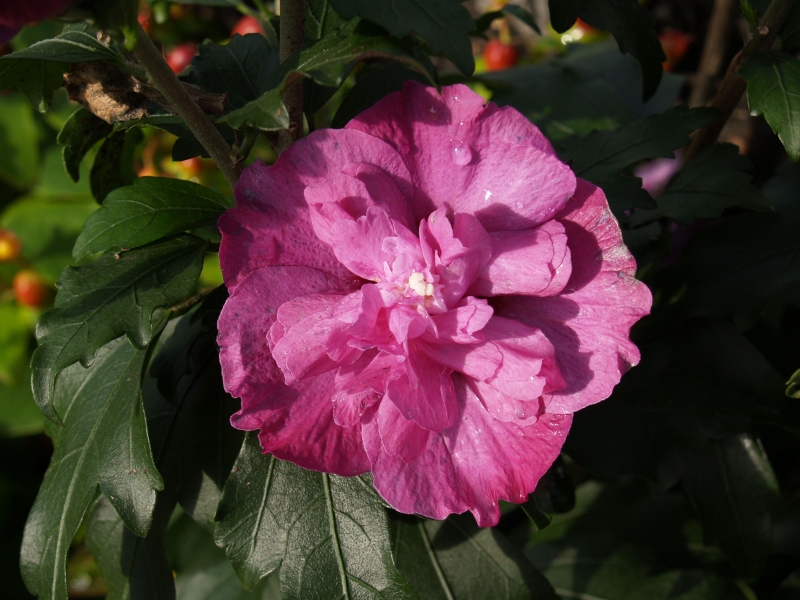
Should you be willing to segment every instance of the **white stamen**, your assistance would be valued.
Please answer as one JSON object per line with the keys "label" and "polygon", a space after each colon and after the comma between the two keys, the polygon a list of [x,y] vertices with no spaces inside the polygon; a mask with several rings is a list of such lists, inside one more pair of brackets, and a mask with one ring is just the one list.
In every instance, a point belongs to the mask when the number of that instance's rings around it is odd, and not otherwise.
{"label": "white stamen", "polygon": [[[423,273],[416,272],[412,272],[408,279],[408,286],[416,293],[421,296],[431,295],[433,292],[433,286],[430,284],[426,284]],[[430,292],[428,294],[428,288],[430,288]]]}

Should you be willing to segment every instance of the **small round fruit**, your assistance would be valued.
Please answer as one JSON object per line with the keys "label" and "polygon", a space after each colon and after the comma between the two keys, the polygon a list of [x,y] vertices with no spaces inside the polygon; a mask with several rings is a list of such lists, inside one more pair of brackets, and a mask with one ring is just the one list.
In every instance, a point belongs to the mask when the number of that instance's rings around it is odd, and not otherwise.
{"label": "small round fruit", "polygon": [[21,249],[21,243],[12,231],[0,230],[0,263],[13,261],[18,257]]}
{"label": "small round fruit", "polygon": [[152,25],[152,16],[151,11],[147,10],[138,13],[137,18],[138,21],[146,33],[150,32]]}
{"label": "small round fruit", "polygon": [[32,307],[41,307],[48,300],[50,293],[50,289],[36,271],[24,270],[17,273],[14,278],[12,283],[15,296],[18,303]]}
{"label": "small round fruit", "polygon": [[259,21],[254,17],[248,15],[242,17],[234,26],[231,31],[231,37],[236,34],[242,35],[243,36],[247,34],[255,33],[263,35],[263,29]]}
{"label": "small round fruit", "polygon": [[197,44],[193,42],[188,42],[179,45],[174,48],[167,54],[166,61],[174,73],[179,73],[189,66],[191,59],[197,54]]}
{"label": "small round fruit", "polygon": [[518,58],[518,53],[515,47],[509,44],[506,44],[496,39],[488,41],[484,51],[484,60],[488,71],[497,71],[507,69],[514,66],[517,62]]}

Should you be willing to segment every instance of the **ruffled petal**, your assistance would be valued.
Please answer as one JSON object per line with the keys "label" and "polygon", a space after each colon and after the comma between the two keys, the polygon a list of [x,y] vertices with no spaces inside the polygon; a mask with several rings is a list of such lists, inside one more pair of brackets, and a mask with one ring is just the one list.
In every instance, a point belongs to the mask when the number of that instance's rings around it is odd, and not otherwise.
{"label": "ruffled petal", "polygon": [[365,215],[360,217],[356,221],[346,220],[337,221],[330,229],[334,240],[332,244],[334,252],[338,260],[352,272],[362,278],[374,281],[378,281],[385,276],[385,266],[393,263],[395,257],[383,249],[383,243],[386,238],[396,237],[397,233],[393,223],[385,211],[375,207],[370,207]]}
{"label": "ruffled petal", "polygon": [[268,267],[253,272],[234,289],[222,310],[218,323],[218,342],[225,389],[235,397],[241,398],[244,406],[257,401],[283,380],[283,375],[272,358],[267,341],[267,333],[275,322],[278,308],[287,301],[299,295],[342,289],[342,283],[326,273],[307,267]]}
{"label": "ruffled petal", "polygon": [[346,280],[352,276],[335,257],[330,247],[315,235],[304,194],[304,188],[322,183],[351,164],[377,163],[406,199],[411,196],[410,174],[399,155],[392,147],[376,137],[359,132],[324,129],[314,132],[298,144],[294,144],[283,153],[271,168],[258,161],[244,170],[235,190],[236,208],[228,210],[217,222],[223,237],[220,249],[220,261],[226,285],[230,291],[251,271],[264,266],[310,266]]}
{"label": "ruffled petal", "polygon": [[390,402],[381,402],[376,414],[378,427],[384,451],[390,456],[399,458],[405,462],[410,462],[417,458],[424,450],[431,432],[421,427],[412,420],[405,419],[394,403]]}
{"label": "ruffled petal", "polygon": [[435,330],[426,331],[423,339],[430,343],[448,343],[471,344],[480,340],[474,335],[484,328],[495,312],[485,299],[466,297],[455,309],[431,317]]}
{"label": "ruffled petal", "polygon": [[493,418],[505,422],[512,422],[523,427],[533,424],[544,411],[544,404],[542,398],[526,399],[520,399],[509,397],[485,382],[468,378],[467,382],[486,410]]}
{"label": "ruffled petal", "polygon": [[630,327],[650,310],[652,299],[649,289],[635,278],[635,261],[623,243],[620,230],[600,189],[585,181],[579,181],[578,190],[558,219],[562,222],[567,233],[572,260],[572,275],[561,295],[544,298],[512,296],[498,298],[494,302],[496,313],[542,330],[555,347],[557,363],[566,384],[565,388],[545,396],[548,413],[569,413],[607,398],[625,371],[639,361],[639,351],[629,338]]}
{"label": "ruffled petal", "polygon": [[443,88],[440,96],[436,90],[414,82],[408,82],[402,91],[394,93],[349,122],[345,129],[360,130],[380,138],[393,145],[402,156],[412,175],[416,194],[413,201],[413,216],[419,221],[440,206],[448,207],[455,213],[470,213],[477,217],[487,231],[525,229],[545,222],[564,206],[575,189],[575,178],[570,169],[555,157],[550,145],[533,125],[494,105],[484,106],[484,101],[465,86],[457,85]]}
{"label": "ruffled petal", "polygon": [[290,386],[280,385],[258,403],[250,405],[232,416],[231,421],[234,427],[247,430],[260,429],[259,440],[265,453],[271,453],[279,459],[290,461],[304,468],[347,476],[355,476],[371,470],[363,445],[360,424],[349,427],[341,427],[334,422],[331,397],[333,386],[334,374],[330,372],[317,377],[309,377]]}
{"label": "ruffled petal", "polygon": [[366,352],[353,363],[342,367],[337,371],[334,383],[334,418],[337,424],[348,426],[357,424],[368,408],[380,400],[383,396],[389,381],[400,377],[404,372],[404,356],[390,354],[374,349]]}
{"label": "ruffled petal", "polygon": [[551,296],[560,293],[566,285],[572,272],[571,256],[564,227],[560,222],[550,221],[537,228],[528,230],[496,232],[491,233],[492,255],[486,266],[480,273],[467,293],[482,296],[515,295]]}

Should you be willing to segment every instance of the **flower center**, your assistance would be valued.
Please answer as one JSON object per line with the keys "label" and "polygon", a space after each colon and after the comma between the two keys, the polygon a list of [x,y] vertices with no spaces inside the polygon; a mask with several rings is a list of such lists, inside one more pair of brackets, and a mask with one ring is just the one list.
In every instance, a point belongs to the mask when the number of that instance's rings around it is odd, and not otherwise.
{"label": "flower center", "polygon": [[434,292],[434,288],[433,284],[426,282],[424,273],[418,272],[412,272],[408,279],[408,287],[418,294],[420,296],[432,296]]}

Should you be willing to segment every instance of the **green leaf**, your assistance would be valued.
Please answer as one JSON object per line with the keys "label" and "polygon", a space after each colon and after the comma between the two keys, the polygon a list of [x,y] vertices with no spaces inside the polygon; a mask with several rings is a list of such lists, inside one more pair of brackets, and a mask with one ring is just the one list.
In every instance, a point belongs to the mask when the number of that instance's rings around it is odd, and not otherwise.
{"label": "green leaf", "polygon": [[57,143],[64,146],[63,151],[63,159],[65,168],[74,182],[79,181],[79,173],[80,163],[93,145],[110,134],[112,130],[112,126],[96,116],[85,108],[80,108],[68,118],[58,135]]}
{"label": "green leaf", "polygon": [[785,396],[792,398],[800,398],[800,370],[796,370],[792,375],[786,383]]}
{"label": "green leaf", "polygon": [[47,111],[51,104],[54,91],[63,85],[63,75],[69,67],[62,63],[55,63],[47,61],[31,60],[15,60],[7,58],[0,58],[0,90],[15,85],[23,93],[37,110],[43,113]]}
{"label": "green leaf", "polygon": [[579,17],[588,24],[594,27],[610,31],[617,41],[621,52],[631,54],[639,60],[643,79],[643,99],[647,100],[656,92],[663,74],[662,63],[666,58],[654,28],[653,19],[646,9],[639,4],[638,0],[549,0],[551,19],[554,28],[560,33],[570,28]]}
{"label": "green leaf", "polygon": [[358,15],[382,27],[398,38],[403,38],[413,31],[422,37],[431,47],[434,54],[443,54],[449,58],[464,75],[471,76],[474,70],[474,61],[469,33],[475,29],[475,24],[468,12],[457,0],[330,0],[337,13],[345,19],[350,19]]}
{"label": "green leaf", "polygon": [[[146,600],[174,596],[171,568],[167,561],[164,544],[168,526],[177,502],[196,522],[213,531],[215,512],[221,498],[223,485],[230,472],[242,442],[243,434],[229,426],[229,417],[240,404],[224,392],[216,344],[216,320],[225,294],[219,295],[213,301],[204,303],[199,310],[184,316],[168,325],[157,348],[144,386],[145,406],[156,465],[164,480],[164,490],[158,493],[153,525],[146,540],[137,538],[113,521],[115,515],[100,503],[95,507],[87,533],[87,543],[98,548],[94,555],[111,556],[98,564],[112,586],[113,596]],[[230,566],[225,562],[237,588],[242,588]],[[180,598],[181,586],[179,578],[178,589]]]}
{"label": "green leaf", "polygon": [[42,412],[51,420],[59,419],[52,402],[55,378],[61,370],[80,360],[85,367],[91,365],[100,347],[125,333],[137,348],[145,348],[164,324],[167,314],[162,309],[176,304],[192,292],[201,271],[207,242],[192,235],[179,235],[118,255],[109,254],[86,266],[66,268],[58,284],[59,289],[54,308],[43,314],[37,325],[38,346],[32,358],[34,396]]}
{"label": "green leaf", "polygon": [[565,150],[561,154],[563,161],[571,163],[573,169],[577,175],[599,185],[603,182],[613,178],[629,167],[643,161],[658,157],[671,158],[676,150],[690,143],[689,134],[713,121],[717,118],[717,113],[714,109],[700,108],[691,109],[683,105],[671,109],[662,114],[651,115],[614,130],[604,131],[595,131],[584,137],[564,143]]}
{"label": "green leaf", "polygon": [[234,469],[227,482],[217,515],[216,543],[223,547],[245,587],[250,589],[262,578],[280,566],[281,596],[283,600],[304,599],[312,596],[323,598],[417,598],[416,594],[395,567],[392,557],[386,512],[371,486],[360,477],[347,478],[304,470],[290,463],[262,455],[256,434],[248,434]]}
{"label": "green leaf", "polygon": [[342,128],[354,117],[375,104],[390,93],[402,90],[405,82],[411,80],[427,83],[426,79],[416,71],[412,71],[400,63],[392,63],[360,77],[344,98],[331,122],[332,128]]}
{"label": "green leaf", "polygon": [[782,142],[788,154],[793,161],[800,159],[800,62],[792,56],[776,53],[755,53],[742,65],[739,71],[740,76],[748,80],[747,87],[748,102],[751,114],[755,116],[762,115]]}
{"label": "green leaf", "polygon": [[192,69],[189,79],[191,83],[198,85],[207,91],[228,94],[228,107],[233,111],[256,99],[269,90],[268,83],[279,63],[279,53],[277,49],[272,49],[266,39],[260,35],[235,35],[226,46],[206,41],[198,47],[198,54],[192,60]]}
{"label": "green leaf", "polygon": [[39,150],[38,146],[39,134],[32,110],[28,103],[18,95],[2,95],[0,99],[0,154],[3,158],[0,162],[0,179],[15,188],[21,190],[29,189],[36,181],[39,168]]}
{"label": "green leaf", "polygon": [[43,40],[21,50],[5,56],[1,60],[31,59],[69,63],[74,63],[98,60],[106,60],[118,65],[125,63],[122,56],[98,40],[90,29],[75,28],[64,32],[54,38]]}
{"label": "green leaf", "polygon": [[764,194],[751,184],[751,176],[744,172],[752,166],[749,160],[738,153],[738,148],[731,144],[716,144],[705,149],[696,158],[677,173],[657,202],[658,207],[654,210],[640,211],[631,216],[630,223],[634,226],[653,221],[666,216],[684,226],[700,218],[717,218],[729,206],[738,206],[759,210],[770,209],[770,203]]}
{"label": "green leaf", "polygon": [[65,427],[48,426],[48,433],[53,439],[54,455],[28,519],[21,554],[21,566],[24,579],[30,590],[41,598],[66,600],[66,558],[70,543],[99,487],[125,522],[137,535],[144,536],[150,527],[155,500],[155,491],[162,488],[162,481],[153,463],[143,410],[140,383],[146,351],[134,349],[126,339],[119,339],[105,346],[98,354],[94,364],[88,371],[77,364],[63,372],[54,391],[54,403],[64,416]]}
{"label": "green leaf", "polygon": [[717,544],[730,560],[737,572],[747,580],[758,577],[772,551],[772,514],[780,503],[778,485],[770,464],[759,442],[747,434],[722,437],[701,448],[682,448],[682,484],[696,507],[703,523],[703,532],[706,543]]}
{"label": "green leaf", "polygon": [[519,5],[507,4],[501,9],[483,14],[480,18],[475,21],[475,33],[482,34],[489,28],[494,20],[510,15],[515,17],[527,25],[532,29],[541,35],[541,31],[532,14]]}
{"label": "green leaf", "polygon": [[332,32],[317,42],[293,55],[282,64],[272,77],[269,86],[273,89],[245,106],[226,115],[220,120],[235,128],[247,125],[264,130],[275,130],[289,127],[288,114],[281,98],[282,91],[287,87],[298,83],[301,77],[308,77],[320,85],[328,87],[339,87],[350,69],[350,63],[365,57],[379,57],[392,59],[405,63],[426,74],[434,81],[433,77],[405,44],[387,35],[368,23],[353,21],[343,28]]}
{"label": "green leaf", "polygon": [[76,241],[73,253],[76,260],[109,250],[119,251],[138,247],[157,240],[162,237],[213,224],[230,205],[226,199],[205,186],[188,181],[164,178],[145,177],[136,179],[131,186],[119,188],[109,194],[102,207],[87,219],[82,232]]}
{"label": "green leaf", "polygon": [[306,5],[305,36],[306,40],[316,40],[320,39],[332,31],[341,27],[347,22],[339,16],[331,5],[330,0],[307,0]]}
{"label": "green leaf", "polygon": [[281,598],[277,573],[264,579],[251,591],[244,590],[235,572],[225,556],[224,552],[215,545],[211,535],[188,518],[184,516],[171,527],[168,536],[168,545],[171,563],[177,573],[176,580],[177,596],[178,600],[278,600]]}
{"label": "green leaf", "polygon": [[800,168],[793,164],[787,164],[780,167],[776,176],[764,187],[764,192],[774,204],[778,214],[746,214],[726,218],[705,228],[694,237],[682,255],[681,262],[689,288],[686,300],[688,310],[693,314],[759,314],[768,301],[775,302],[785,290],[789,292],[782,303],[796,302],[797,295],[790,290],[800,282],[800,239],[797,234],[800,229]]}
{"label": "green leaf", "polygon": [[144,139],[140,128],[134,128],[115,132],[107,137],[97,152],[90,173],[90,182],[92,193],[96,200],[102,203],[108,194],[118,188],[129,185],[137,178],[134,169],[134,156],[137,146]]}
{"label": "green leaf", "polygon": [[470,515],[454,515],[443,521],[426,520],[392,512],[391,517],[393,547],[398,568],[404,573],[422,598],[457,600],[477,598],[495,598],[505,600],[528,600],[532,598],[547,600],[559,598],[547,581],[514,545],[495,529],[479,529]]}

